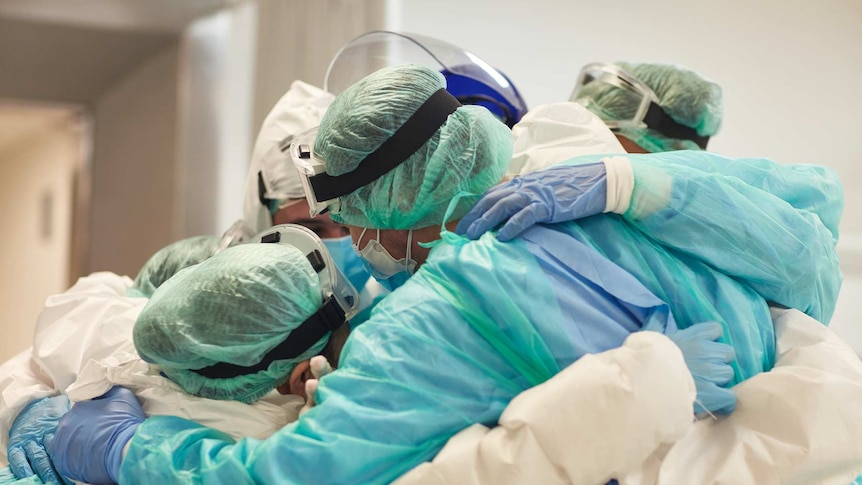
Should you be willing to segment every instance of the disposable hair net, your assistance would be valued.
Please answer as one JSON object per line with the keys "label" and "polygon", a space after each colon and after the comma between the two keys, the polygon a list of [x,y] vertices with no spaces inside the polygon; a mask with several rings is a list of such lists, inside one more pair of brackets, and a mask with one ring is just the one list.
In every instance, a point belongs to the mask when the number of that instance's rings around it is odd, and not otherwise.
{"label": "disposable hair net", "polygon": [[140,297],[151,297],[155,290],[179,271],[185,268],[201,262],[211,257],[218,248],[221,238],[216,236],[197,236],[175,242],[163,248],[157,252],[146,262],[137,275],[133,284],[127,291],[127,296]]}
{"label": "disposable hair net", "polygon": [[133,332],[135,347],[143,360],[160,366],[165,374],[190,394],[214,399],[235,400],[247,403],[254,401],[285,382],[296,364],[321,352],[327,342],[328,334],[296,359],[276,360],[264,371],[230,378],[209,378],[192,371],[220,363],[248,366],[259,364],[267,353],[287,338],[291,332],[318,310],[323,301],[318,277],[303,253],[291,246],[272,244],[245,244],[226,249],[204,262],[181,272],[156,291],[137,319]]}
{"label": "disposable hair net", "polygon": [[[704,78],[695,72],[677,65],[646,63],[634,64],[621,62],[616,64],[652,89],[658,98],[659,104],[672,119],[683,125],[695,129],[700,136],[713,136],[718,133],[721,124],[723,113],[722,91],[719,85]],[[620,114],[633,112],[638,106],[630,106],[633,98],[620,95],[621,91],[616,89],[608,89],[602,82],[585,86],[581,94],[590,96],[594,102],[589,105],[598,114],[609,119],[624,119]],[[671,138],[655,130],[644,128],[620,128],[619,133],[650,152],[661,152],[675,150],[700,150],[699,146],[691,140]]]}
{"label": "disposable hair net", "polygon": [[[441,224],[448,206],[458,193],[466,192],[477,196],[461,198],[451,217],[462,217],[483,192],[500,181],[512,156],[512,136],[509,129],[484,108],[477,106],[462,106],[450,115],[444,125],[423,145],[403,163],[375,181],[340,198],[340,207],[332,210],[332,218],[338,222],[363,227],[387,229],[411,229]],[[354,171],[364,158],[376,150],[395,133],[432,94],[445,86],[444,76],[430,68],[414,65],[403,65],[379,70],[351,86],[336,98],[323,118],[313,149],[325,161],[327,173],[335,176]]]}

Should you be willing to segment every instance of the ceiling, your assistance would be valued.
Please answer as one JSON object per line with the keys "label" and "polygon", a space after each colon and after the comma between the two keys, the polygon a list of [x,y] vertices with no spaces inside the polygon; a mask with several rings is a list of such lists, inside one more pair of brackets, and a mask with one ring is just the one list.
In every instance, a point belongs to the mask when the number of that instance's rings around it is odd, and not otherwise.
{"label": "ceiling", "polygon": [[114,31],[34,22],[0,17],[0,97],[42,101],[76,103],[92,103],[103,93],[131,70],[159,51],[177,42],[177,36],[170,34]]}
{"label": "ceiling", "polygon": [[29,103],[11,102],[0,100],[0,153],[10,146],[34,134],[70,121],[77,119],[79,111],[76,107],[57,105],[48,105]]}
{"label": "ceiling", "polygon": [[0,17],[30,21],[81,27],[143,32],[178,33],[192,20],[245,0],[75,0],[71,2],[67,0],[0,0]]}
{"label": "ceiling", "polygon": [[132,70],[166,48],[178,45],[180,34],[187,25],[196,19],[247,0],[73,0],[0,0],[0,98],[69,103],[91,104]]}

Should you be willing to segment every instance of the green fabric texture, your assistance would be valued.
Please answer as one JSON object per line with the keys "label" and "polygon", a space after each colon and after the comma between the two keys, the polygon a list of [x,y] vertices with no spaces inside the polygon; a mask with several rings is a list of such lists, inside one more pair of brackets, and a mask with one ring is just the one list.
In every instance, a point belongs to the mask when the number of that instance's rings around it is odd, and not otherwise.
{"label": "green fabric texture", "polygon": [[[658,98],[660,105],[670,117],[680,124],[695,129],[700,136],[715,136],[719,131],[723,115],[722,89],[719,85],[686,68],[670,64],[617,62],[616,65],[623,69],[652,89]],[[591,97],[592,101],[587,107],[603,119],[616,121],[630,118],[636,110],[638,100],[624,95],[621,89],[608,89],[608,85],[601,83],[594,83],[585,87],[579,95]],[[652,153],[676,150],[701,150],[697,144],[689,140],[670,138],[657,131],[646,128],[621,128],[618,133]]]}
{"label": "green fabric texture", "polygon": [[146,262],[137,275],[133,284],[126,292],[126,296],[150,298],[157,288],[182,269],[204,261],[215,253],[220,243],[220,237],[214,236],[196,236],[172,243],[158,251]]}
{"label": "green fabric texture", "polygon": [[[512,132],[484,108],[477,106],[462,106],[449,116],[444,125],[421,147],[403,163],[375,181],[340,198],[340,207],[331,211],[332,218],[340,223],[363,227],[386,229],[413,229],[441,224],[450,201],[461,191],[477,195],[462,198],[453,214],[455,218],[463,216],[483,192],[501,180],[510,161],[512,153]],[[404,65],[379,70],[358,82],[336,97],[323,119],[314,145],[315,153],[325,161],[327,174],[340,175],[355,170],[363,159],[377,149],[397,131],[434,92],[445,87],[445,80],[440,73],[424,66]]]}
{"label": "green fabric texture", "polygon": [[272,244],[247,244],[229,248],[198,265],[183,270],[156,291],[137,319],[133,332],[135,347],[143,360],[160,366],[166,375],[190,394],[214,399],[235,400],[248,403],[256,400],[286,381],[296,364],[317,354],[325,347],[328,335],[295,359],[273,361],[267,370],[252,374],[220,379],[208,378],[191,371],[223,362],[243,366],[255,365],[322,305],[322,297],[318,277],[302,252],[291,246]]}

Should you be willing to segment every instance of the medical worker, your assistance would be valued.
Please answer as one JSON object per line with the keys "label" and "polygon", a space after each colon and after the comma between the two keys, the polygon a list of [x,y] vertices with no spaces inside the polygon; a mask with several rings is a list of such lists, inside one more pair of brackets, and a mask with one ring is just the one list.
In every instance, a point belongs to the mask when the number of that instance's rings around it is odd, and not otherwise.
{"label": "medical worker", "polygon": [[319,123],[333,96],[377,69],[409,62],[428,66],[442,73],[446,79],[448,91],[464,104],[483,106],[501,121],[511,127],[527,113],[527,106],[514,84],[502,73],[474,54],[441,40],[416,34],[381,31],[373,31],[359,36],[343,46],[333,58],[327,70],[323,90],[297,80],[266,117],[256,141],[246,182],[244,209],[245,229],[240,239],[245,240],[275,224],[299,224],[309,228],[323,238],[339,267],[360,292],[361,312],[354,318],[365,319],[376,301],[387,294],[364,269],[343,226],[334,222],[324,213],[310,217],[299,176],[285,153],[294,137]]}
{"label": "medical worker", "polygon": [[385,296],[386,292],[367,272],[352,248],[352,242],[344,226],[331,220],[328,214],[319,214],[313,217],[309,216],[309,209],[298,173],[285,154],[295,136],[318,124],[333,98],[332,94],[301,81],[294,81],[290,88],[274,106],[263,122],[254,147],[246,181],[243,223],[230,229],[241,233],[235,239],[244,241],[277,224],[297,224],[307,227],[321,237],[341,270],[360,292],[361,311],[355,318],[366,319],[376,301]]}
{"label": "medical worker", "polygon": [[[451,202],[461,192],[481,193],[502,179],[511,153],[511,134],[483,109],[460,106],[443,88],[443,77],[427,68],[407,67],[381,70],[339,95],[322,122],[319,135],[309,144],[298,138],[292,148],[301,165],[311,164],[312,209],[327,206],[338,220],[351,226],[355,241],[379,279],[397,288],[348,339],[337,370],[320,381],[319,405],[266,441],[244,440],[234,443],[228,437],[185,420],[156,417],[142,422],[134,401],[117,390],[102,399],[76,405],[62,421],[51,447],[59,469],[77,479],[137,481],[199,479],[315,483],[386,482],[434,455],[453,433],[472,423],[496,421],[505,405],[520,391],[544,381],[582,355],[619,346],[629,333],[647,328],[666,333],[681,347],[698,385],[699,409],[729,411],[734,397],[720,385],[737,376],[724,364],[732,355],[712,341],[721,334],[718,326],[705,324],[678,331],[669,308],[627,272],[595,250],[575,223],[533,227],[513,242],[503,243],[490,236],[471,242],[448,233],[430,249],[411,243],[435,241],[450,205],[453,223],[471,207],[471,197]],[[745,321],[724,327],[754,329],[751,349],[741,344],[737,350],[754,369],[771,362],[761,347],[757,294],[690,256],[677,256],[655,244],[631,248],[628,239],[603,241],[609,250],[659,254],[651,260],[632,258],[648,277],[652,262],[671,263],[672,286],[686,289],[672,298],[675,307],[697,307],[682,316],[687,320],[701,312],[722,317],[711,297],[746,307]],[[607,193],[599,205],[624,213],[633,196],[610,181],[592,194]],[[704,182],[696,187],[702,192],[748,200],[747,185],[722,192]],[[660,213],[669,200],[656,199],[638,208]],[[790,207],[779,221],[796,223],[796,212]],[[785,209],[768,205],[753,218]],[[666,280],[646,277],[646,282],[659,288]],[[618,216],[603,216],[621,226],[627,223]],[[722,220],[713,229],[723,234],[725,223],[735,222]],[[613,161],[608,172],[627,167]]]}
{"label": "medical worker", "polygon": [[258,238],[262,243],[249,243],[227,249],[205,262],[179,274],[156,292],[135,323],[134,342],[139,355],[146,361],[157,365],[160,371],[190,394],[207,398],[252,403],[278,387],[284,394],[295,394],[305,397],[304,383],[311,374],[310,358],[319,354],[336,364],[349,329],[345,323],[359,308],[356,291],[338,271],[324,241],[302,226],[284,225],[275,227]]}
{"label": "medical worker", "polygon": [[137,313],[154,290],[180,270],[209,258],[217,249],[219,238],[211,236],[198,236],[173,243],[159,250],[144,264],[135,280],[105,272],[96,273],[80,279],[70,290],[48,298],[38,320],[33,347],[2,366],[0,410],[0,444],[16,477],[23,478],[37,475],[44,481],[59,480],[45,451],[56,424],[70,405],[65,393],[76,381],[82,368],[91,360],[100,360],[116,353],[131,343],[131,326]]}
{"label": "medical worker", "polygon": [[723,115],[722,91],[719,85],[684,67],[669,64],[647,63],[621,63],[614,64],[593,63],[585,66],[580,73],[570,100],[582,104],[600,117],[615,133],[628,153],[652,153],[676,150],[705,150],[710,138],[718,133]]}

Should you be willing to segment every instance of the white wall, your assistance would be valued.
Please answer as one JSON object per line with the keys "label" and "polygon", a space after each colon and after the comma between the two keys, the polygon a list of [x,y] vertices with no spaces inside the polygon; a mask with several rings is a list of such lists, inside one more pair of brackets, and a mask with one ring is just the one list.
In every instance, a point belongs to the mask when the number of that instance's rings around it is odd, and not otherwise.
{"label": "white wall", "polygon": [[862,139],[859,135],[862,97],[855,92],[862,75],[862,3],[857,0],[741,0],[713,1],[665,0],[654,2],[619,0],[613,2],[557,0],[392,0],[402,11],[392,28],[440,37],[472,51],[506,73],[515,82],[530,106],[568,99],[580,67],[591,61],[656,61],[683,64],[718,82],[724,89],[725,115],[722,130],[710,143],[710,150],[732,156],[762,156],[784,163],[815,163],[832,167],[839,173],[845,188],[845,212],[842,220],[839,250],[846,281],[833,325],[861,351],[862,333],[850,331],[861,315],[852,312],[862,294],[862,172]]}
{"label": "white wall", "polygon": [[388,22],[387,15],[393,2],[385,0],[258,0],[259,14],[255,92],[254,132],[255,136],[262,122],[277,101],[296,79],[321,87],[330,61],[341,46],[362,33],[385,28]]}
{"label": "white wall", "polygon": [[0,363],[31,345],[37,317],[47,296],[65,289],[68,285],[72,183],[75,171],[81,162],[81,149],[82,137],[76,118],[71,115],[64,116],[0,149],[0,207],[4,208],[0,215],[0,224],[5,235],[0,240],[0,336]]}
{"label": "white wall", "polygon": [[174,193],[177,149],[177,76],[178,48],[171,46],[150,58],[120,80],[94,104],[94,138],[90,211],[89,266],[85,272],[104,270],[134,276],[143,263],[160,248],[176,239],[174,219],[177,215],[177,204]]}

